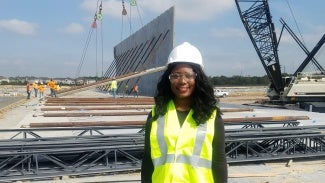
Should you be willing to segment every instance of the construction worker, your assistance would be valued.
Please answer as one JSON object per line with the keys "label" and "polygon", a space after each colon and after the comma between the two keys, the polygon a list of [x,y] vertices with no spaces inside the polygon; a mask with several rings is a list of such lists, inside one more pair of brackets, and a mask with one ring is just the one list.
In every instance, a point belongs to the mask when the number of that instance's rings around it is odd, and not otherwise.
{"label": "construction worker", "polygon": [[50,89],[50,95],[51,97],[55,96],[56,97],[55,85],[56,85],[55,81],[52,79],[47,83],[47,87],[48,85]]}
{"label": "construction worker", "polygon": [[133,91],[134,97],[137,97],[138,98],[139,87],[138,84],[135,84],[133,87]]}
{"label": "construction worker", "polygon": [[124,88],[123,98],[126,94],[128,97],[129,93],[129,91],[128,87],[129,89],[128,84],[126,84]]}
{"label": "construction worker", "polygon": [[142,183],[172,183],[176,182],[197,183],[223,183],[227,182],[227,167],[225,151],[225,143],[224,124],[220,114],[220,110],[217,106],[217,100],[214,96],[213,88],[203,70],[202,56],[198,49],[190,44],[186,42],[173,49],[169,56],[167,66],[157,85],[157,91],[155,97],[155,104],[148,116],[145,131],[145,141],[144,156],[142,161],[141,176]]}
{"label": "construction worker", "polygon": [[55,89],[56,92],[60,90],[61,89],[60,85],[55,85],[54,89]]}
{"label": "construction worker", "polygon": [[43,82],[40,82],[40,84],[38,88],[39,92],[39,98],[42,99],[43,99],[44,95],[45,86],[44,86]]}
{"label": "construction worker", "polygon": [[38,81],[35,81],[33,84],[34,93],[35,97],[37,97],[38,91]]}
{"label": "construction worker", "polygon": [[29,81],[27,81],[26,86],[27,99],[30,99],[31,90],[30,89],[30,85]]}
{"label": "construction worker", "polygon": [[117,88],[117,82],[115,78],[114,79],[111,84],[110,87],[110,91],[113,93],[113,97],[116,98],[116,96],[117,92],[116,94]]}

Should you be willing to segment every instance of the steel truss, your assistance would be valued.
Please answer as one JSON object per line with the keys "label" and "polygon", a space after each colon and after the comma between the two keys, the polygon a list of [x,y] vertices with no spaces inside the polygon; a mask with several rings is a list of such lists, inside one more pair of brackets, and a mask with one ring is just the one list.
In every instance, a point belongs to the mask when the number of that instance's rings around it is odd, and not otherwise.
{"label": "steel truss", "polygon": [[[75,175],[105,173],[111,173],[125,171],[135,171],[140,169],[142,156],[144,145],[144,139],[143,134],[137,133],[128,134],[106,135],[109,130],[126,129],[121,127],[113,128],[98,128],[74,128],[42,129],[29,129],[1,130],[0,132],[16,133],[11,138],[0,141],[0,180],[5,181],[32,179],[41,179],[66,175]],[[41,137],[41,133],[49,135],[49,133],[56,135],[61,131],[69,131],[67,130],[79,132],[75,136],[49,137]],[[134,127],[126,127],[129,129]]]}
{"label": "steel truss", "polygon": [[224,124],[227,126],[233,125],[240,126],[242,127],[240,128],[268,128],[268,126],[273,125],[277,125],[275,126],[281,125],[283,127],[294,127],[299,125],[301,123],[298,121],[293,120],[289,120],[287,121],[262,121],[264,122],[258,121],[251,121],[233,122],[228,122]]}
{"label": "steel truss", "polygon": [[[10,138],[0,140],[0,180],[6,181],[36,179],[40,179],[70,175],[75,175],[137,171],[140,170],[142,156],[144,145],[144,137],[143,133],[137,132],[126,134],[116,130],[132,130],[137,131],[140,127],[129,126],[117,127],[91,127],[69,128],[50,128],[28,129],[12,129],[0,130],[0,134],[7,133],[11,135]],[[226,129],[226,153],[228,163],[266,161],[281,159],[315,157],[320,157],[325,155],[325,126],[302,126],[268,127],[264,126],[263,128],[246,128]],[[63,136],[57,134],[67,134],[71,134]]]}
{"label": "steel truss", "polygon": [[325,156],[325,126],[305,126],[303,127],[279,127],[259,128],[243,129],[234,129],[226,131],[226,154],[228,163],[248,162],[259,161],[264,161],[299,158],[316,157]]}

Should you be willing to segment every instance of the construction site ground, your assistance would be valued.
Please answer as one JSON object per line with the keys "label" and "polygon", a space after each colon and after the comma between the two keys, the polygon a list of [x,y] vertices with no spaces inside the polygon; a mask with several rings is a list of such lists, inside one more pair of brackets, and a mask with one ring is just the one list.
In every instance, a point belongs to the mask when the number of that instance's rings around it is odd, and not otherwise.
{"label": "construction site ground", "polygon": [[[250,163],[230,164],[228,170],[228,182],[233,183],[275,183],[279,182],[284,183],[309,182],[318,183],[325,183],[325,159],[318,158],[314,159],[288,160],[273,162]],[[250,117],[273,116],[307,116],[311,119],[300,121],[300,125],[325,125],[325,114],[300,110],[294,110],[270,107],[259,107],[241,104],[253,104],[259,101],[267,100],[265,93],[265,87],[249,87],[239,88],[226,88],[231,94],[225,98],[220,98],[220,108],[255,108],[251,111],[233,112],[228,112],[223,114],[223,118],[232,117]],[[15,128],[28,127],[30,123],[44,122],[54,120],[49,117],[45,118],[40,108],[44,107],[44,102],[34,97],[28,100],[20,96],[19,101],[16,96],[10,102],[0,103],[0,129],[11,129]],[[114,175],[100,174],[85,176],[66,176],[54,178],[48,180],[18,181],[21,182],[65,182],[69,183],[82,182],[88,183],[101,182],[140,182],[140,172],[130,172],[128,173],[118,174]],[[88,90],[63,97],[70,98],[100,98],[113,97],[109,94],[100,92],[93,90]],[[54,121],[73,121],[79,118],[72,119],[67,117],[57,118]],[[96,120],[104,120],[108,118],[107,116],[99,117],[97,115]],[[146,114],[139,118],[146,120]],[[4,134],[0,134],[0,138],[6,138]],[[117,96],[122,98],[122,95]],[[91,120],[91,117],[86,118]]]}

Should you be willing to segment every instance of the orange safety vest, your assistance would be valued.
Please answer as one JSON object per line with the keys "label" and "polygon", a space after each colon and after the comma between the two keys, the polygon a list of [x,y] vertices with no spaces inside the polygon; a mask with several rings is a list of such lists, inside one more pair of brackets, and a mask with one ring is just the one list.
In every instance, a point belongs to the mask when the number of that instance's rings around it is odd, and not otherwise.
{"label": "orange safety vest", "polygon": [[43,84],[39,85],[39,88],[38,88],[40,92],[44,92],[45,86]]}
{"label": "orange safety vest", "polygon": [[135,85],[133,88],[134,92],[138,92],[138,85]]}
{"label": "orange safety vest", "polygon": [[47,85],[52,89],[54,89],[55,85],[55,82],[53,81],[49,81]]}
{"label": "orange safety vest", "polygon": [[38,89],[38,84],[37,83],[33,83],[33,87],[34,89]]}

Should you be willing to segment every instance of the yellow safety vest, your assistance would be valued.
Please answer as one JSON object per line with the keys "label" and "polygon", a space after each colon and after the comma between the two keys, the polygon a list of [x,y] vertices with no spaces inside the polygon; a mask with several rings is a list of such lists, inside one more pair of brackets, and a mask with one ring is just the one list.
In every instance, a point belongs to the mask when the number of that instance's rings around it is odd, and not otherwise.
{"label": "yellow safety vest", "polygon": [[40,92],[44,92],[45,86],[42,84],[41,84],[38,89],[39,89]]}
{"label": "yellow safety vest", "polygon": [[34,89],[38,89],[38,87],[39,87],[37,83],[33,83],[33,87]]}
{"label": "yellow safety vest", "polygon": [[172,100],[168,103],[167,112],[164,116],[160,116],[157,120],[152,122],[152,128],[150,134],[151,155],[154,167],[154,171],[152,177],[153,183],[209,183],[214,182],[211,168],[212,166],[212,143],[214,135],[214,127],[216,111],[214,111],[210,119],[205,123],[197,126],[194,119],[192,118],[193,110],[190,110],[182,126],[180,125],[174,103]]}
{"label": "yellow safety vest", "polygon": [[117,81],[115,80],[113,80],[110,87],[112,89],[117,89]]}

